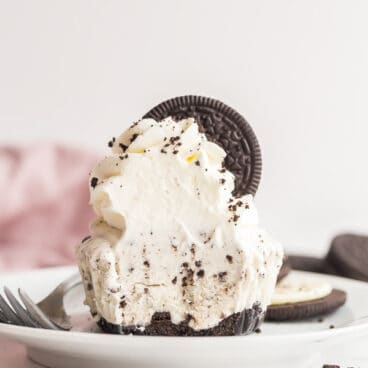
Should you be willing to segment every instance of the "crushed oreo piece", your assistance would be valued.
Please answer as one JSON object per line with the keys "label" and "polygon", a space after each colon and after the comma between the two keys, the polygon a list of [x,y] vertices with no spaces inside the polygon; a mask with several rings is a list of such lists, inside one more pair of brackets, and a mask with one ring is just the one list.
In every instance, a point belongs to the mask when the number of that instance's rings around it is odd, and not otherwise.
{"label": "crushed oreo piece", "polygon": [[230,255],[226,255],[227,262],[228,261],[231,265],[233,262],[233,257]]}
{"label": "crushed oreo piece", "polygon": [[196,260],[198,261],[195,261],[195,266],[197,267],[201,267],[202,263],[200,260]]}
{"label": "crushed oreo piece", "polygon": [[127,149],[129,147],[123,144],[124,143],[119,143],[119,146],[122,150],[124,153]]}
{"label": "crushed oreo piece", "polygon": [[140,134],[134,133],[130,139],[130,143],[133,143],[139,135]]}
{"label": "crushed oreo piece", "polygon": [[91,187],[94,188],[97,186],[98,182],[98,178],[96,177],[92,177],[90,183]]}
{"label": "crushed oreo piece", "polygon": [[202,269],[197,272],[197,276],[200,278],[203,278],[204,277],[205,271]]}
{"label": "crushed oreo piece", "polygon": [[115,141],[115,137],[111,137],[113,138],[108,142],[108,147],[113,147],[113,145]]}
{"label": "crushed oreo piece", "polygon": [[128,303],[124,300],[123,299],[120,303],[120,308],[125,308],[127,304]]}
{"label": "crushed oreo piece", "polygon": [[144,266],[149,267],[150,267],[150,263],[146,260],[143,262]]}

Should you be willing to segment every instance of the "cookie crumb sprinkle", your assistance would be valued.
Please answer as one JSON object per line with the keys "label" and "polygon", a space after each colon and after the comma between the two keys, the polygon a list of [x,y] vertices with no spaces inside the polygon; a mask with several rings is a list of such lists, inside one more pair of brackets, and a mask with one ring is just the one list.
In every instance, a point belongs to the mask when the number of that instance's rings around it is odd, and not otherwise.
{"label": "cookie crumb sprinkle", "polygon": [[116,137],[112,137],[112,138],[108,143],[108,147],[111,147],[109,148],[113,147],[113,143],[114,144],[116,139],[114,138]]}
{"label": "cookie crumb sprinkle", "polygon": [[138,136],[137,132],[136,134],[135,132],[130,139],[130,141],[131,143],[135,141]]}
{"label": "cookie crumb sprinkle", "polygon": [[199,268],[200,266],[201,268],[202,262],[200,260],[196,260],[198,261],[195,261],[195,266]]}
{"label": "cookie crumb sprinkle", "polygon": [[126,307],[127,303],[125,300],[122,300],[120,303],[120,308],[122,308],[122,309]]}
{"label": "cookie crumb sprinkle", "polygon": [[197,272],[197,276],[200,278],[203,278],[204,277],[205,271],[202,269]]}
{"label": "cookie crumb sprinkle", "polygon": [[231,265],[233,262],[233,257],[230,255],[226,255],[227,262],[228,261]]}
{"label": "cookie crumb sprinkle", "polygon": [[124,153],[127,149],[129,147],[123,144],[124,143],[119,143],[119,146],[122,150]]}
{"label": "cookie crumb sprinkle", "polygon": [[96,187],[98,183],[98,179],[97,177],[93,177],[92,179],[91,177],[91,181],[90,184],[92,188],[95,188]]}

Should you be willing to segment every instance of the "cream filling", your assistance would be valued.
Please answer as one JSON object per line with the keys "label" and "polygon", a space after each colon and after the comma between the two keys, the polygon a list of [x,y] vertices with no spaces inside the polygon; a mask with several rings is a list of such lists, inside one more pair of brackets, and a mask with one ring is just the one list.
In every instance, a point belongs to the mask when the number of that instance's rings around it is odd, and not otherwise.
{"label": "cream filling", "polygon": [[326,281],[322,279],[309,278],[305,276],[298,276],[291,274],[280,281],[277,285],[271,300],[271,305],[277,305],[294,303],[310,301],[324,298],[332,292],[332,286]]}

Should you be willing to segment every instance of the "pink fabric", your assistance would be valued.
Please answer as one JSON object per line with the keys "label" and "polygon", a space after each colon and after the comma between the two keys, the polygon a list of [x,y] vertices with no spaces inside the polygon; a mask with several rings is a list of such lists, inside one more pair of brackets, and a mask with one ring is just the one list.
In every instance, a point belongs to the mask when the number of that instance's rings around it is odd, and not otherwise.
{"label": "pink fabric", "polygon": [[89,200],[88,175],[97,160],[97,155],[80,150],[51,145],[38,145],[30,147],[19,148],[11,147],[0,147],[0,271],[6,269],[42,267],[68,264],[74,262],[74,247],[82,238],[88,234],[88,225],[94,215],[88,204]]}

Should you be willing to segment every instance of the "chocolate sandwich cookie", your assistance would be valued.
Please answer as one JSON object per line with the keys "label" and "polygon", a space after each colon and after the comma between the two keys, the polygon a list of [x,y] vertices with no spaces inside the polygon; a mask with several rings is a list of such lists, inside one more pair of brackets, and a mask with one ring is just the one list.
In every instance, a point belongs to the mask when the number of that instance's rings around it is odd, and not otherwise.
{"label": "chocolate sandwich cookie", "polygon": [[289,321],[306,319],[319,316],[333,312],[346,302],[346,294],[343,290],[333,289],[329,295],[320,299],[310,301],[293,303],[278,305],[272,305],[268,307],[266,315],[266,320],[271,321]]}
{"label": "chocolate sandwich cookie", "polygon": [[291,268],[297,270],[312,272],[328,274],[336,274],[336,270],[324,259],[316,257],[311,256],[297,255],[289,255],[288,260]]}
{"label": "chocolate sandwich cookie", "polygon": [[232,172],[235,176],[235,186],[233,194],[238,195],[250,194],[255,195],[260,181],[262,164],[261,151],[256,137],[251,127],[244,117],[232,108],[217,100],[206,97],[189,95],[175,98],[162,102],[145,114],[144,118],[150,118],[160,121],[170,116],[176,121],[190,117],[194,118],[209,140],[219,145],[226,151],[225,168]]}
{"label": "chocolate sandwich cookie", "polygon": [[281,267],[277,278],[277,282],[280,282],[283,278],[287,276],[291,270],[291,266],[290,264],[289,257],[285,255],[283,259],[283,262]]}
{"label": "chocolate sandwich cookie", "polygon": [[296,276],[292,274],[277,285],[271,301],[271,305],[267,308],[266,320],[273,321],[289,321],[305,319],[318,316],[329,313],[333,311],[344,304],[346,300],[346,293],[340,290],[332,289],[331,285],[326,281],[322,279],[310,278],[302,276]]}
{"label": "chocolate sandwich cookie", "polygon": [[366,236],[351,234],[343,234],[334,238],[332,242],[328,253],[325,260],[333,267],[339,275],[363,281],[368,281],[368,237]]}

